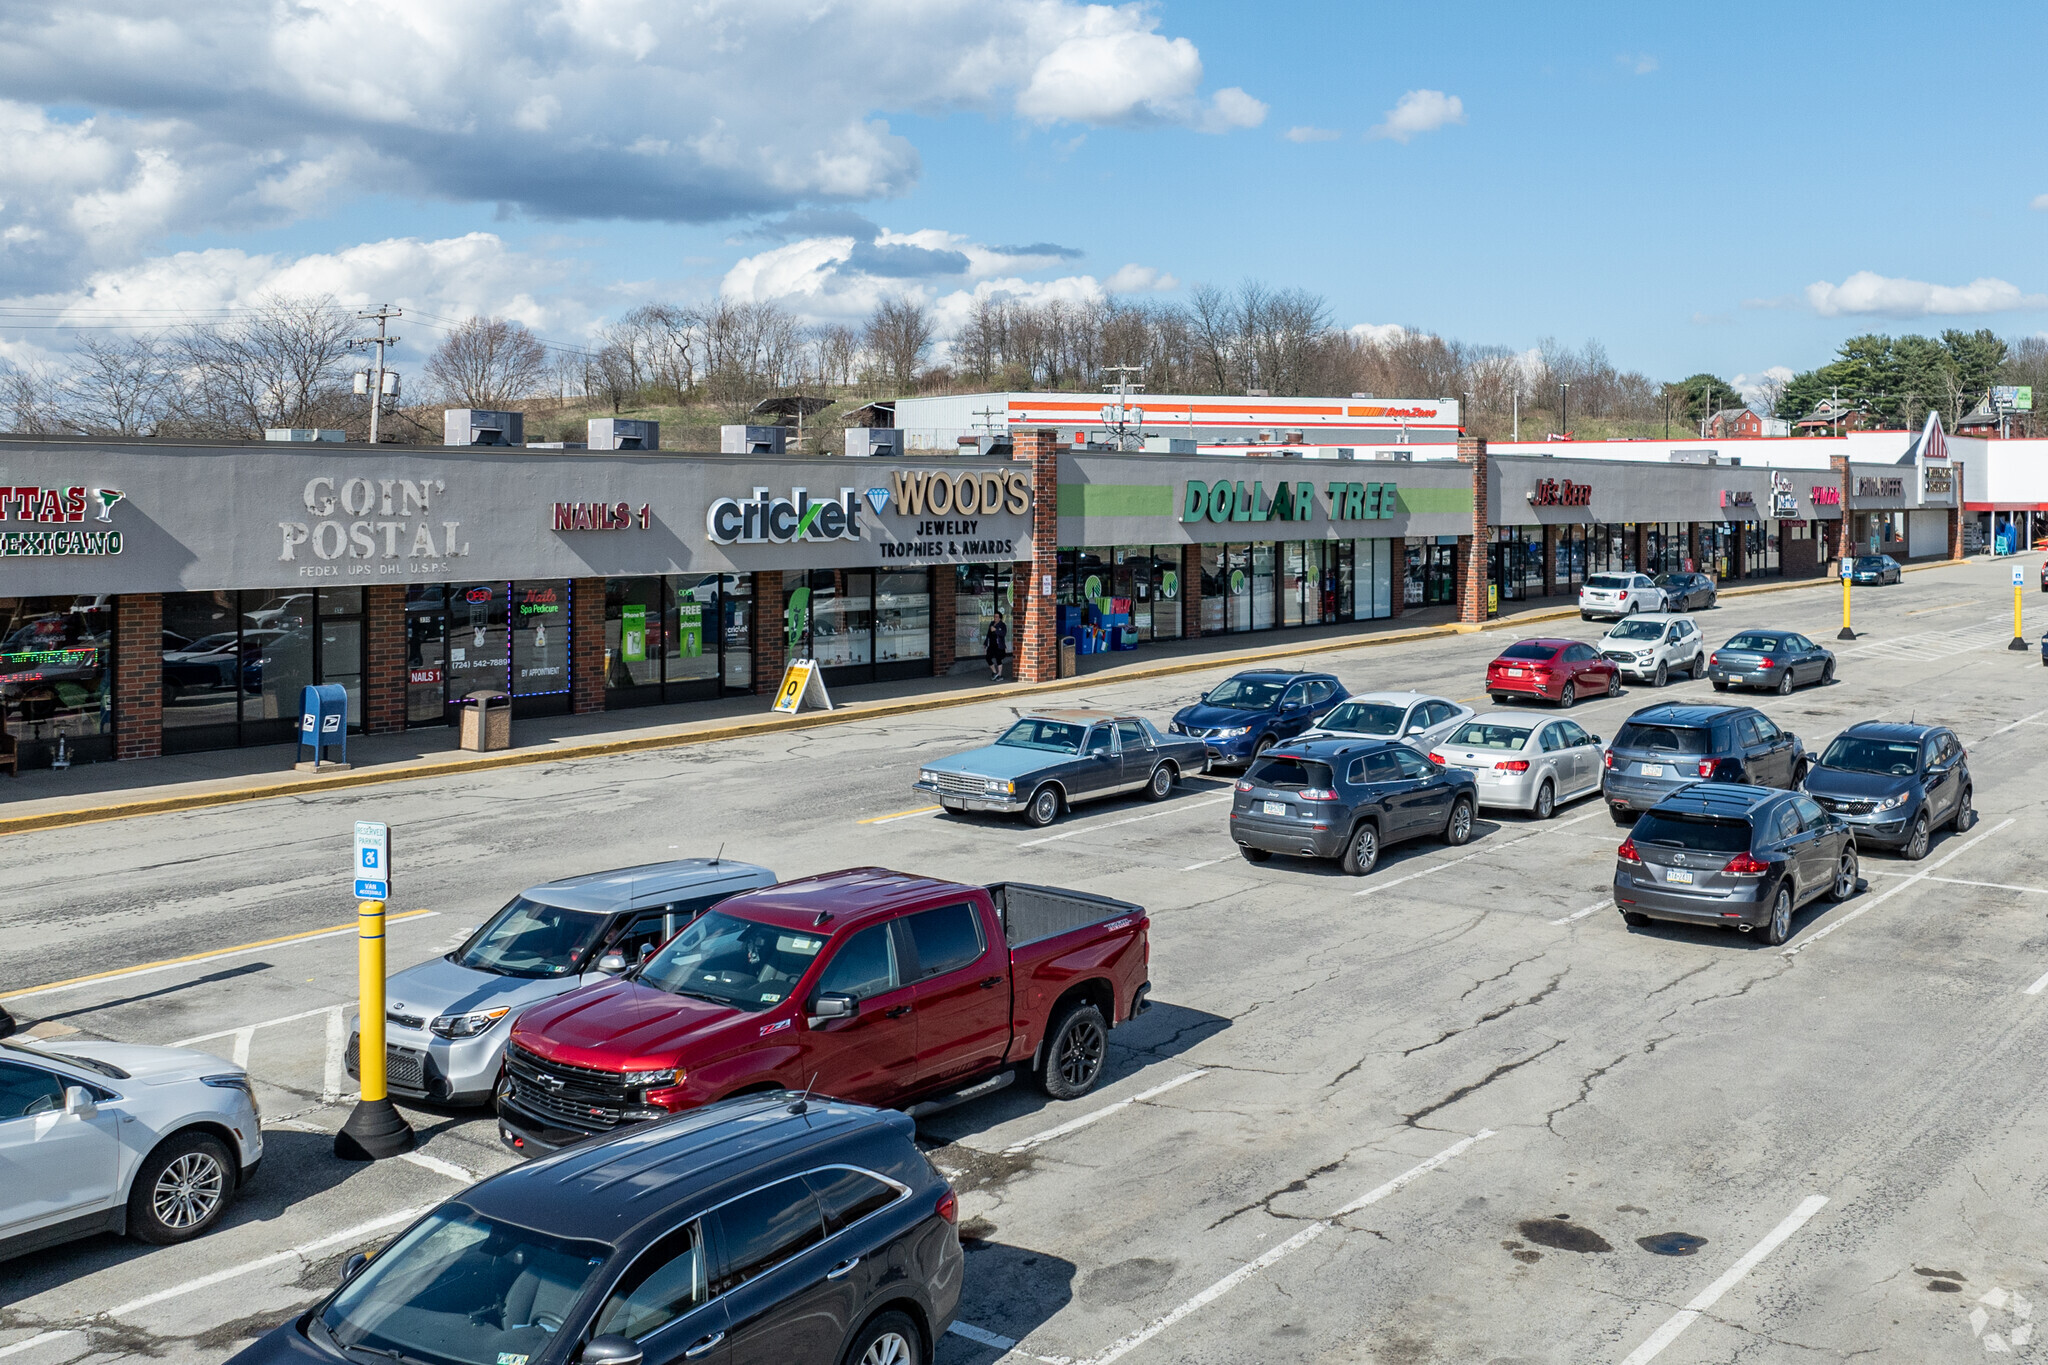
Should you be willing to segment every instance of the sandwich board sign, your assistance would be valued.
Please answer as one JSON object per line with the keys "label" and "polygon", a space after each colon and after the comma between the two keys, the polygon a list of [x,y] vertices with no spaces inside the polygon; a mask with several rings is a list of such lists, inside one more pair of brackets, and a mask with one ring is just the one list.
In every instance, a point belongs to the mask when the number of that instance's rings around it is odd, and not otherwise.
{"label": "sandwich board sign", "polygon": [[354,826],[354,897],[359,900],[389,900],[390,846],[388,825],[380,822],[357,821]]}
{"label": "sandwich board sign", "polygon": [[772,707],[773,712],[796,714],[805,702],[828,711],[833,709],[820,668],[814,659],[801,658],[789,661],[781,684]]}

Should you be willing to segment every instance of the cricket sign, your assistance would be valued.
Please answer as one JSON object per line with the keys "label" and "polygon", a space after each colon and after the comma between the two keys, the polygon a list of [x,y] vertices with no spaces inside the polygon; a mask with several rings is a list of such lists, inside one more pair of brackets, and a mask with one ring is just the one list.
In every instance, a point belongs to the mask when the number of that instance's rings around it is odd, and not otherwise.
{"label": "cricket sign", "polygon": [[806,658],[791,659],[786,667],[784,676],[771,709],[779,713],[796,714],[805,702],[828,711],[833,709],[820,668],[814,660]]}
{"label": "cricket sign", "polygon": [[855,487],[840,488],[837,499],[813,501],[808,488],[793,488],[788,497],[774,497],[767,487],[755,487],[749,499],[721,498],[707,507],[706,527],[712,541],[722,544],[752,544],[857,540],[861,539],[860,500]]}

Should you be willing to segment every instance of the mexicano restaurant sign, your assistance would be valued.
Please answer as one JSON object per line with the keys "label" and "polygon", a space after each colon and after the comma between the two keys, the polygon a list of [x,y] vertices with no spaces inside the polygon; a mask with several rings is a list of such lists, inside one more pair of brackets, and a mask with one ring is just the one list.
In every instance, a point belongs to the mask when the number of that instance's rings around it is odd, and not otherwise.
{"label": "mexicano restaurant sign", "polygon": [[[112,509],[126,498],[122,490],[79,486],[46,489],[30,486],[0,486],[0,557],[108,556],[121,554],[123,540],[121,530],[67,529],[73,524],[86,522],[89,508],[98,523],[112,523]],[[29,523],[33,527],[19,527],[11,523]]]}
{"label": "mexicano restaurant sign", "polygon": [[[1282,521],[1306,522],[1312,519],[1317,503],[1313,481],[1280,481],[1269,496],[1262,480],[1221,479],[1213,481],[1191,480],[1186,483],[1179,520],[1185,524],[1206,521],[1214,523]],[[1389,520],[1399,511],[1398,486],[1394,481],[1332,481],[1326,485],[1328,517],[1331,521]]]}

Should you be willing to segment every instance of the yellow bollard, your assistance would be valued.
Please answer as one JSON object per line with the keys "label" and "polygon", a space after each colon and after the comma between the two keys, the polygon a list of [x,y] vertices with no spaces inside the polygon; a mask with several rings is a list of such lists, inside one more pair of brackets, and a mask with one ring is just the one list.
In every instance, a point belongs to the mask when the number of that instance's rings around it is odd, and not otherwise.
{"label": "yellow bollard", "polygon": [[385,1033],[385,989],[386,975],[385,928],[386,904],[381,901],[359,902],[358,960],[360,1008],[358,1035],[358,1066],[361,1096],[345,1125],[335,1135],[335,1154],[346,1160],[364,1161],[399,1155],[413,1148],[416,1135],[388,1098]]}
{"label": "yellow bollard", "polygon": [[1842,592],[1842,625],[1838,635],[1838,640],[1852,640],[1856,638],[1851,622],[1851,565],[1853,561],[1845,556],[1842,562],[1841,580]]}
{"label": "yellow bollard", "polygon": [[2024,577],[2023,571],[2016,565],[2013,571],[2013,638],[2008,646],[2008,651],[2027,652],[2031,649],[2024,635],[2022,613],[2022,601]]}

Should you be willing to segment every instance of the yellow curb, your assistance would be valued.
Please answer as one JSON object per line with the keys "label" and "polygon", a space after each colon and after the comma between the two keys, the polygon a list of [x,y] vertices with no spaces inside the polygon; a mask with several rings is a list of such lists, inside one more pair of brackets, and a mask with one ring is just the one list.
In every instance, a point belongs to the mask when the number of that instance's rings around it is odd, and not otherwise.
{"label": "yellow curb", "polygon": [[[1544,610],[1482,623],[1457,622],[1167,661],[1141,668],[1028,683],[1024,682],[888,701],[850,703],[829,711],[735,722],[696,729],[420,763],[387,769],[358,768],[332,774],[295,776],[259,786],[158,797],[0,819],[0,836],[335,790],[710,743],[1045,693],[1104,683],[1120,683],[1312,655],[1509,628],[1577,616],[1577,607]],[[1728,589],[1720,596],[1731,597],[1837,585],[1836,578],[1816,578]],[[1965,560],[1906,566],[1908,571],[1964,565]]]}

